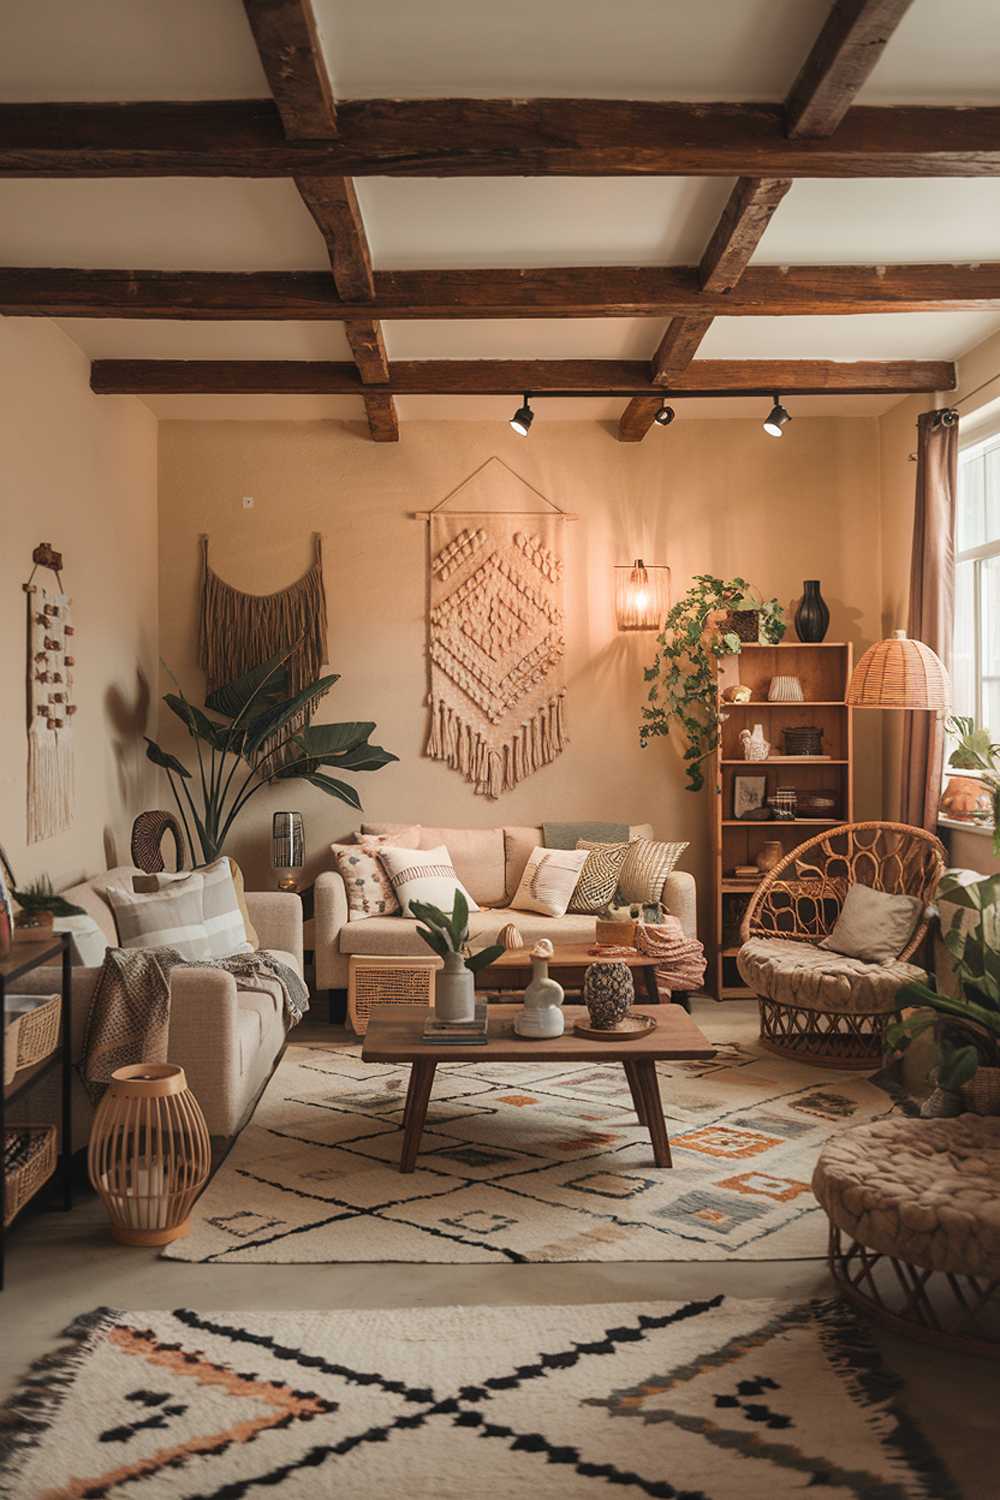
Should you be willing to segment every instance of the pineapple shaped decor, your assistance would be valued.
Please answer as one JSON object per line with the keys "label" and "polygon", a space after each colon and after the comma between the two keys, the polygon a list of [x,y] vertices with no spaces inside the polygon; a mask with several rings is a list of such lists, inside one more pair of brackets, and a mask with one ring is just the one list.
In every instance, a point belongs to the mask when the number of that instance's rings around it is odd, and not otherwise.
{"label": "pineapple shaped decor", "polygon": [[583,998],[588,1010],[592,1027],[602,1030],[611,1030],[620,1025],[631,1009],[634,998],[634,983],[630,967],[623,962],[601,961],[590,965],[585,972]]}

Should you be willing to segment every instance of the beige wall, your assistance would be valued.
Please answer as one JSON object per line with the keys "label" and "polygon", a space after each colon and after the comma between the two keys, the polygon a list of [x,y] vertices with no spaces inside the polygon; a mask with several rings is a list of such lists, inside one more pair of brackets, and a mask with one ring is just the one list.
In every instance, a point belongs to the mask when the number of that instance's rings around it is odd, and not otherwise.
{"label": "beige wall", "polygon": [[[677,745],[663,741],[641,752],[636,735],[650,638],[624,638],[614,631],[610,568],[637,555],[672,566],[675,598],[697,571],[742,575],[793,606],[805,577],[820,577],[833,614],[830,637],[868,646],[881,629],[877,425],[866,419],[799,419],[779,444],[764,437],[756,421],[683,421],[637,445],[621,445],[607,426],[588,422],[546,423],[542,413],[528,442],[498,423],[406,423],[399,445],[376,445],[354,424],[162,422],[159,445],[161,653],[192,695],[202,690],[195,652],[199,533],[209,531],[216,570],[238,587],[259,593],[287,585],[308,565],[312,531],[324,533],[332,667],[343,675],[319,717],[375,719],[378,741],[399,754],[400,764],[357,780],[368,818],[479,826],[573,817],[652,821],[660,834],[693,841],[686,863],[704,884],[709,869],[707,796],[685,792]],[[491,454],[498,454],[562,508],[580,514],[568,528],[568,715],[572,744],[557,761],[494,803],[477,797],[457,774],[425,758],[425,527],[406,513],[433,506]],[[245,814],[232,845],[252,884],[269,883],[269,814],[276,807],[300,808],[306,816],[307,845],[314,851],[358,823],[349,810],[301,783],[262,792]],[[858,811],[876,816],[880,799],[880,729],[871,722],[859,728]],[[460,503],[482,508],[539,504],[495,464]],[[168,713],[163,735],[179,754],[186,744]]]}
{"label": "beige wall", "polygon": [[[157,658],[156,422],[147,408],[133,398],[97,398],[89,391],[89,361],[53,322],[0,319],[0,672],[4,706],[3,755],[0,764],[0,834],[20,882],[48,873],[57,888],[106,868],[106,859],[127,854],[132,817],[150,802],[155,783],[143,755],[142,732],[147,731]],[[26,845],[26,742],[25,726],[26,606],[21,586],[31,570],[31,550],[44,539],[64,553],[64,584],[72,597],[77,634],[76,813],[68,832],[30,847]]]}

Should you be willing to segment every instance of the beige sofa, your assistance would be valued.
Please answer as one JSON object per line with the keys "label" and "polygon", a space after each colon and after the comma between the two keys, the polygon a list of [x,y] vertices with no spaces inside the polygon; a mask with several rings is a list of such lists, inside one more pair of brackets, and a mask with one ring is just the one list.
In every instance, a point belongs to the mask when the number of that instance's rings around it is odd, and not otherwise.
{"label": "beige sofa", "polygon": [[[488,945],[506,923],[514,921],[529,947],[544,935],[557,944],[592,942],[595,936],[595,916],[568,914],[560,918],[514,911],[508,907],[532,850],[543,843],[542,827],[508,826],[486,829],[420,828],[420,848],[432,848],[442,844],[448,848],[459,878],[483,910],[470,916],[470,933],[474,948]],[[394,916],[349,920],[346,889],[340,874],[327,870],[316,878],[313,929],[317,989],[336,990],[347,987],[350,955],[428,956],[429,951],[418,935],[416,920]],[[686,934],[696,937],[696,887],[693,875],[675,870],[665,882],[661,899],[666,910],[679,918]],[[364,832],[391,834],[410,824],[364,824]],[[632,838],[652,838],[651,825],[636,825],[629,830]]]}
{"label": "beige sofa", "polygon": [[[266,992],[239,990],[233,976],[221,970],[194,967],[173,972],[171,983],[171,1008],[168,1059],[182,1066],[205,1115],[211,1135],[220,1140],[231,1136],[242,1126],[278,1061],[287,1036],[280,987],[269,983]],[[280,892],[246,892],[247,909],[263,948],[303,973],[302,908],[299,896]],[[93,916],[111,945],[117,941],[113,912],[101,890],[111,882],[131,888],[135,867],[122,865],[62,893]],[[74,1061],[80,1061],[90,1004],[100,969],[75,966],[73,972],[72,1044]],[[93,1114],[91,1104],[78,1078],[73,1079],[73,1128],[75,1149],[87,1144]],[[59,990],[59,970],[42,968],[17,981],[19,992],[45,993]],[[51,1105],[39,1087],[36,1115],[43,1119]]]}

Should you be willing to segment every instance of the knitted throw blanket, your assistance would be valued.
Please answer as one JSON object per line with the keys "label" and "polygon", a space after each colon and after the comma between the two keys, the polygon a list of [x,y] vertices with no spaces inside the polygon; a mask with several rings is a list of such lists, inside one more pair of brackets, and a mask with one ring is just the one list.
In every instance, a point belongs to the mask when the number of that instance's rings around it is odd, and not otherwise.
{"label": "knitted throw blanket", "polygon": [[655,972],[658,988],[669,996],[674,990],[687,991],[699,989],[703,984],[706,962],[703,944],[698,940],[685,937],[679,919],[668,914],[656,925],[638,923],[636,945],[638,951],[662,959],[656,964]]}
{"label": "knitted throw blanket", "polygon": [[141,1062],[166,1062],[170,1014],[170,975],[175,968],[215,968],[233,974],[239,989],[265,991],[276,982],[281,991],[288,1025],[295,1026],[309,1009],[307,986],[291,967],[265,953],[238,954],[224,959],[186,961],[171,947],[147,949],[108,948],[87,1020],[80,1077],[92,1102],[97,1105],[117,1068]]}

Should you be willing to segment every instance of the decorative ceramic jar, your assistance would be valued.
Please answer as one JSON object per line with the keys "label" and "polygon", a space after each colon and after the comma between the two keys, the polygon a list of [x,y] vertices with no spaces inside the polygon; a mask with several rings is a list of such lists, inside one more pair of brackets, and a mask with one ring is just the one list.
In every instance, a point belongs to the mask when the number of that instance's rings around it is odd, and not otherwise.
{"label": "decorative ceramic jar", "polygon": [[992,812],[992,799],[990,788],[978,778],[958,775],[950,775],[940,800],[940,810],[944,815],[953,819],[973,822],[988,821]]}
{"label": "decorative ceramic jar", "polygon": [[765,875],[775,868],[784,856],[784,848],[780,841],[774,840],[764,841],[757,855],[755,861],[757,867],[761,874]]}
{"label": "decorative ceramic jar", "polygon": [[525,991],[522,1010],[514,1019],[514,1030],[521,1037],[556,1039],[564,1033],[565,1023],[562,1007],[564,996],[563,987],[548,975],[548,964],[554,952],[552,942],[543,938],[531,951],[532,978]]}
{"label": "decorative ceramic jar", "polygon": [[799,640],[805,643],[818,643],[823,641],[829,626],[830,617],[828,607],[821,594],[819,580],[806,580],[803,584],[803,596],[796,611],[794,621]]}
{"label": "decorative ceramic jar", "polygon": [[632,973],[628,964],[614,961],[598,961],[588,967],[584,976],[583,998],[589,1013],[591,1025],[596,1029],[607,1030],[613,1029],[629,1014],[634,998],[634,985]]}
{"label": "decorative ceramic jar", "polygon": [[473,972],[467,968],[463,956],[449,951],[443,962],[443,968],[436,975],[434,1011],[438,1020],[450,1022],[472,1022],[475,1018],[475,981]]}
{"label": "decorative ceramic jar", "polygon": [[739,737],[746,760],[757,762],[767,759],[771,748],[764,735],[762,724],[758,723],[754,725],[752,732],[747,729],[742,730]]}

